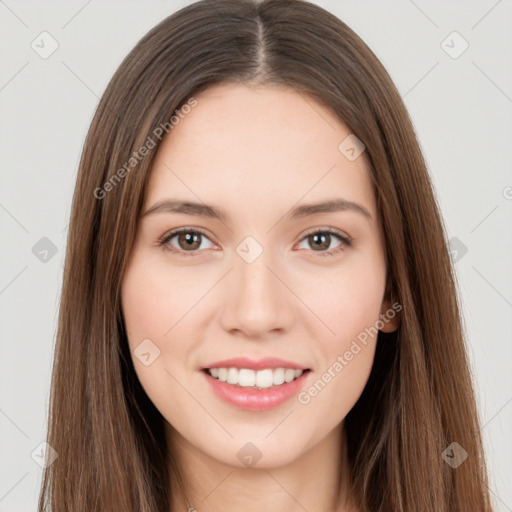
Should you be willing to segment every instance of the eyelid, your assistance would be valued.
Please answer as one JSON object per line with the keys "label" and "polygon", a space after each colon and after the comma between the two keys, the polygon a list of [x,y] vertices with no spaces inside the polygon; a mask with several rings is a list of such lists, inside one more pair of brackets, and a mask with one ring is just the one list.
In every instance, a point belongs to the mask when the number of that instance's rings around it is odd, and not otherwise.
{"label": "eyelid", "polygon": [[338,236],[344,243],[351,244],[353,240],[352,237],[342,231],[335,228],[326,227],[324,228],[314,228],[308,231],[302,235],[301,241],[306,237],[316,233],[327,233],[332,234]]}

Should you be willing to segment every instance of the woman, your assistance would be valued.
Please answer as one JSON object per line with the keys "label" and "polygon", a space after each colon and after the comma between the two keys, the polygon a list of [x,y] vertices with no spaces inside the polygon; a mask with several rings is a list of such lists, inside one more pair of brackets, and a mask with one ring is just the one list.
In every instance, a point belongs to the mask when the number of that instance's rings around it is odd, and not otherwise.
{"label": "woman", "polygon": [[478,419],[445,235],[425,163],[406,110],[387,72],[365,43],[339,19],[317,6],[301,1],[203,0],[181,9],[150,31],[123,61],[102,97],[83,150],[71,214],[50,404],[48,442],[59,456],[45,471],[38,510],[144,511],[216,510],[451,511],[491,511]]}

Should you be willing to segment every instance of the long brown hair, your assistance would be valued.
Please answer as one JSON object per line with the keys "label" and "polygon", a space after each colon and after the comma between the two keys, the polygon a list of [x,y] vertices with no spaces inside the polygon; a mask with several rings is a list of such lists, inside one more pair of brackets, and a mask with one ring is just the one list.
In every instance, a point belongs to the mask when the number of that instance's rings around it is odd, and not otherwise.
{"label": "long brown hair", "polygon": [[[372,373],[360,399],[345,418],[352,489],[361,510],[391,512],[491,512],[487,478],[478,417],[445,232],[421,150],[405,106],[388,73],[368,46],[343,22],[322,8],[301,0],[202,0],[179,10],[152,29],[126,57],[111,80],[99,104],[83,147],[71,212],[51,388],[47,441],[59,456],[44,472],[38,511],[169,512],[174,485],[186,487],[166,446],[163,418],[140,386],[131,360],[120,305],[120,285],[135,236],[151,165],[159,143],[159,126],[172,136],[169,120],[183,105],[210,85],[230,82],[285,85],[326,105],[364,143],[384,233],[392,295],[402,305],[400,329],[392,335],[380,334]],[[467,459],[455,469],[441,454],[454,441],[468,453]],[[153,145],[142,159],[140,149],[152,140]]]}

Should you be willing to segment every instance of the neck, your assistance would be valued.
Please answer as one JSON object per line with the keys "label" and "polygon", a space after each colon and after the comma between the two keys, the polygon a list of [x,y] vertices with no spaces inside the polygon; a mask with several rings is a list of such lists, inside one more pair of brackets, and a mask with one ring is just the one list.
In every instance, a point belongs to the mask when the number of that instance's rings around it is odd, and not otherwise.
{"label": "neck", "polygon": [[228,512],[243,510],[247,512],[295,512],[300,509],[310,512],[352,512],[350,497],[348,491],[349,474],[346,455],[347,451],[346,436],[342,422],[315,446],[284,466],[270,468],[260,467],[242,467],[227,465],[211,457],[191,444],[172,427],[167,424],[167,434],[169,453],[173,455],[171,461],[187,487],[186,491],[180,489],[171,472],[172,486],[172,512],[182,511],[215,512],[221,510]]}

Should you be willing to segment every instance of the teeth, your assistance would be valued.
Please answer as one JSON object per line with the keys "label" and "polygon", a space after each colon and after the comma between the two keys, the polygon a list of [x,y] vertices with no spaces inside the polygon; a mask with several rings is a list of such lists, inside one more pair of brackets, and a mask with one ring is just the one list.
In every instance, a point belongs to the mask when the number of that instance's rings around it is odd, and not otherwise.
{"label": "teeth", "polygon": [[255,385],[257,380],[258,382],[257,386],[262,387],[262,384],[260,383],[261,377],[258,381],[256,372],[252,370],[248,369],[241,369],[236,373],[238,373],[238,377],[236,380],[235,384],[239,384],[245,387],[251,387]]}
{"label": "teeth", "polygon": [[[253,374],[255,374],[256,386],[262,388],[267,388],[273,386],[273,370],[269,369],[265,369],[256,372],[249,370]],[[247,384],[240,379],[239,384],[243,386]],[[242,373],[243,370],[239,372]]]}
{"label": "teeth", "polygon": [[238,370],[235,368],[228,368],[227,373],[227,383],[230,384],[237,384],[238,382]]}
{"label": "teeth", "polygon": [[241,369],[230,367],[232,368],[214,368],[208,369],[209,374],[213,377],[223,382],[244,387],[268,388],[272,386],[277,386],[291,381],[301,376],[303,372],[302,370],[280,368],[272,369],[266,369],[257,371],[250,369]]}
{"label": "teeth", "polygon": [[295,377],[295,371],[292,369],[286,369],[284,376],[285,382],[289,382],[293,380]]}
{"label": "teeth", "polygon": [[274,386],[275,385],[280,385],[284,383],[285,379],[285,374],[286,370],[283,368],[278,368],[274,370],[273,379]]}

